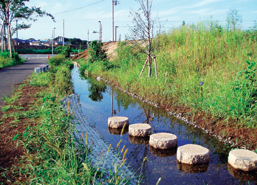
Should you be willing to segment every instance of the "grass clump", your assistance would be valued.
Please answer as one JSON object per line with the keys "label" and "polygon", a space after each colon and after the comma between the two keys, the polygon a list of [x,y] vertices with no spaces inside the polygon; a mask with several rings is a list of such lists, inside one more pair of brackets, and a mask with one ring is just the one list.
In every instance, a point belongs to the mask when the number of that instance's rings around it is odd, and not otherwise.
{"label": "grass clump", "polygon": [[19,57],[17,53],[13,53],[12,59],[11,57],[10,59],[10,55],[8,51],[3,51],[5,52],[0,52],[0,68],[3,68],[9,66],[17,65],[22,64],[24,63],[25,59],[24,59],[20,57]]}
{"label": "grass clump", "polygon": [[[256,30],[247,30],[249,31],[237,30],[230,31],[214,22],[201,22],[195,25],[182,26],[161,34],[154,38],[153,47],[157,47],[156,55],[158,67],[158,78],[151,78],[147,77],[147,72],[144,72],[142,77],[138,77],[146,59],[146,55],[138,50],[130,41],[119,42],[117,50],[117,57],[107,64],[111,66],[117,66],[106,69],[102,67],[104,62],[81,62],[82,69],[86,69],[93,74],[101,74],[106,78],[117,83],[123,88],[130,91],[135,92],[140,96],[146,97],[158,104],[177,106],[184,107],[189,107],[196,112],[200,110],[204,111],[208,114],[212,114],[214,117],[233,120],[239,126],[244,126],[253,128],[257,128],[257,121],[256,94],[257,90],[256,81],[257,55],[255,51],[257,41]],[[202,87],[198,86],[200,82],[204,82]]]}

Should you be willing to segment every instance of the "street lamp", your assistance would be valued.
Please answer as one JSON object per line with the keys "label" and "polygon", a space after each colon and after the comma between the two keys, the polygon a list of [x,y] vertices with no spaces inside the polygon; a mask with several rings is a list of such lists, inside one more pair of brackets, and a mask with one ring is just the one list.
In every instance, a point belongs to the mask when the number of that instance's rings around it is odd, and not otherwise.
{"label": "street lamp", "polygon": [[99,32],[95,31],[92,31],[92,33],[99,33],[99,41],[102,41],[102,26],[101,21],[97,21],[99,22]]}
{"label": "street lamp", "polygon": [[55,29],[57,28],[54,28],[52,32],[52,56],[54,52],[53,51],[53,40],[55,36]]}

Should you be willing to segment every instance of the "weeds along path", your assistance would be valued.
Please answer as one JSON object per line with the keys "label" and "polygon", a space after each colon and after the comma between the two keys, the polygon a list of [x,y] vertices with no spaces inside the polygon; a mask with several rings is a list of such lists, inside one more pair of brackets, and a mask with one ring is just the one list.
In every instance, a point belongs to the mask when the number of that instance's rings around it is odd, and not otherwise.
{"label": "weeds along path", "polygon": [[21,83],[29,76],[33,73],[34,68],[41,64],[43,64],[47,63],[47,59],[28,59],[24,64],[15,66],[8,67],[1,69],[0,70],[0,95],[0,107],[4,105],[4,101],[1,99],[4,98],[6,96],[10,97],[12,93],[12,91],[16,89],[17,85]]}
{"label": "weeds along path", "polygon": [[[34,119],[29,119],[23,116],[27,113],[28,114],[32,106],[33,106],[37,99],[35,96],[36,93],[42,91],[44,87],[32,87],[26,82],[22,87],[18,89],[16,93],[9,100],[8,105],[6,105],[5,112],[0,111],[0,172],[1,176],[0,177],[0,183],[8,184],[12,184],[15,178],[12,174],[12,170],[7,171],[15,165],[18,169],[20,166],[19,158],[24,155],[25,150],[23,149],[22,145],[16,146],[17,141],[13,141],[14,136],[18,133],[21,133],[25,131],[27,127],[33,127],[36,123]],[[5,174],[1,174],[3,171]],[[3,175],[6,177],[4,179]]]}

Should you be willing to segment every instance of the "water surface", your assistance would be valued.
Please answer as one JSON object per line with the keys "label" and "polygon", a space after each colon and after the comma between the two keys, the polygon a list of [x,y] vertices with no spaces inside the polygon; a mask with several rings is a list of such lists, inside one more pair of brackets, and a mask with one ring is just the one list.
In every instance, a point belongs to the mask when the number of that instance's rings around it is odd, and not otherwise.
{"label": "water surface", "polygon": [[[199,130],[188,125],[174,117],[167,114],[164,110],[153,107],[141,102],[137,99],[133,98],[111,86],[92,78],[81,77],[76,65],[72,71],[72,80],[74,87],[74,92],[80,95],[80,99],[83,111],[89,122],[93,124],[102,135],[106,141],[110,143],[114,149],[119,141],[123,139],[120,149],[125,145],[128,149],[127,158],[128,163],[131,167],[131,169],[137,171],[138,174],[144,174],[141,178],[143,184],[155,184],[161,178],[160,184],[223,184],[249,184],[257,184],[257,173],[245,173],[235,170],[227,164],[227,159],[230,148],[213,137],[203,133]],[[178,147],[187,144],[198,144],[210,149],[210,161],[208,165],[193,166],[185,165],[178,163],[176,159],[176,150],[156,150],[148,146],[148,139],[140,139],[129,137],[127,132],[121,138],[119,130],[108,129],[107,119],[112,116],[112,106],[111,99],[113,93],[113,104],[114,116],[125,116],[129,118],[130,124],[137,123],[147,123],[151,125],[154,133],[165,132],[175,134],[178,138]]]}

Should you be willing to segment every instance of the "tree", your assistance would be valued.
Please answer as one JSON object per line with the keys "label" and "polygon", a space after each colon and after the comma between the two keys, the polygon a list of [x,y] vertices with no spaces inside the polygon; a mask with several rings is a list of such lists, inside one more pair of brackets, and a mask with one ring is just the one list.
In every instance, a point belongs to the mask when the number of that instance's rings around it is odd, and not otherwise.
{"label": "tree", "polygon": [[[141,8],[136,12],[132,10],[131,11],[130,13],[133,18],[134,27],[132,29],[132,38],[140,50],[146,54],[147,58],[140,75],[141,76],[148,62],[148,74],[149,78],[151,76],[151,72],[152,58],[154,59],[155,65],[156,79],[157,77],[157,70],[156,57],[154,53],[155,49],[152,44],[153,39],[156,34],[154,34],[156,20],[152,20],[151,18],[152,4],[153,0],[136,0],[140,5]],[[159,24],[158,28],[160,33],[161,26]]]}
{"label": "tree", "polygon": [[[34,7],[36,6],[30,7],[26,6],[25,2],[29,2],[29,0],[0,0],[0,18],[2,21],[1,36],[2,34],[2,41],[5,41],[6,37],[6,29],[7,31],[8,39],[8,43],[10,54],[10,56],[12,56],[11,45],[11,38],[14,33],[18,30],[27,29],[31,27],[31,24],[27,24],[23,22],[12,27],[12,23],[16,20],[24,21],[23,20],[29,21],[33,21],[33,22],[37,21],[37,18],[40,17],[47,16],[51,17],[54,22],[54,18],[51,14],[44,12],[46,11],[42,11],[40,7]],[[6,49],[5,46],[5,42],[4,45],[4,49]],[[3,51],[3,46],[2,49]]]}
{"label": "tree", "polygon": [[234,31],[241,28],[242,20],[242,19],[241,15],[238,14],[238,10],[234,9],[233,9],[229,10],[229,11],[227,15],[227,21],[229,30],[233,30]]}

